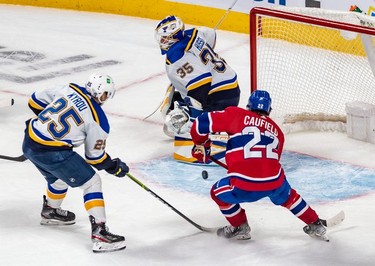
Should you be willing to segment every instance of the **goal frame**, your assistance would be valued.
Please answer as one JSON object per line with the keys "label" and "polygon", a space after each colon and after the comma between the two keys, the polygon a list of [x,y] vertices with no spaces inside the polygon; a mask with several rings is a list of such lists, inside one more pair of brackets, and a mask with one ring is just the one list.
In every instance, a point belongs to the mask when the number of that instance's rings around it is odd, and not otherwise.
{"label": "goal frame", "polygon": [[371,35],[375,36],[375,29],[364,26],[355,25],[353,24],[324,19],[293,13],[280,10],[273,9],[260,7],[255,7],[251,9],[249,14],[250,20],[250,63],[250,85],[251,93],[257,89],[257,41],[256,39],[259,34],[257,27],[262,15],[270,17],[280,18],[286,20],[291,21],[295,21],[303,23],[308,24],[324,27],[332,28],[340,30],[352,31],[358,33]]}

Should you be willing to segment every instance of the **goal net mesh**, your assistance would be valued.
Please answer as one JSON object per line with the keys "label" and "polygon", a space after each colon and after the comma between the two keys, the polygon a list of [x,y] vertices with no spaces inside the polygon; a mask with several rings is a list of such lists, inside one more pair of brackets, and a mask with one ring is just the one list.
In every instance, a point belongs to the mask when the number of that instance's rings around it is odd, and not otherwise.
{"label": "goal net mesh", "polygon": [[375,80],[372,67],[375,63],[375,46],[374,42],[375,30],[375,18],[355,12],[346,12],[334,11],[312,8],[254,8],[250,14],[250,32],[251,90],[260,89],[269,91],[271,95],[273,108],[271,116],[283,123],[294,123],[298,121],[324,121],[345,123],[346,117],[345,106],[347,102],[360,101],[375,104]]}

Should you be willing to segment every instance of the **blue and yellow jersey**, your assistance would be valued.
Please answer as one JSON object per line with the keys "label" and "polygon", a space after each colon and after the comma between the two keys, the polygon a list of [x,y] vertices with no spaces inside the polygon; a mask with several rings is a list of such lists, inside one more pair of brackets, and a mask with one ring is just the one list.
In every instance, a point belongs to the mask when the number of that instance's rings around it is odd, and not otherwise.
{"label": "blue and yellow jersey", "polygon": [[[187,96],[191,96],[202,103],[205,97],[209,97],[220,92],[227,92],[222,94],[222,97],[230,98],[233,91],[233,98],[239,96],[237,76],[235,72],[214,50],[216,39],[216,35],[215,30],[203,27],[190,29],[185,31],[185,37],[180,41],[173,45],[168,51],[166,57],[166,68],[168,77],[173,85],[183,98]],[[219,95],[215,100],[221,100]]]}
{"label": "blue and yellow jersey", "polygon": [[71,148],[80,146],[84,144],[85,150],[85,154],[87,162],[93,165],[101,164],[109,157],[105,151],[106,140],[110,131],[110,127],[106,116],[100,105],[91,98],[86,89],[72,83],[66,86],[38,91],[33,93],[29,100],[30,107],[41,111],[38,116],[31,119],[27,129],[27,133],[31,139],[42,147]]}

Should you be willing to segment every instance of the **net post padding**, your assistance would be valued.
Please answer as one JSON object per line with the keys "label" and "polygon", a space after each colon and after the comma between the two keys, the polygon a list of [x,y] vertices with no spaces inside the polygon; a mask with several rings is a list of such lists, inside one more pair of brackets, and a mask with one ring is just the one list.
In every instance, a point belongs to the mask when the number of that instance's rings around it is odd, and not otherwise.
{"label": "net post padding", "polygon": [[314,113],[316,114],[308,113],[302,113],[300,114],[289,114],[282,117],[274,118],[276,122],[280,125],[282,129],[285,134],[302,131],[332,131],[345,133],[347,130],[347,124],[346,126],[347,117],[339,115],[330,115],[322,113]]}
{"label": "net post padding", "polygon": [[298,114],[288,114],[284,116],[284,120],[283,123],[287,123],[291,124],[302,121],[320,121],[335,122],[339,122],[346,123],[346,116],[338,115],[333,115],[322,113],[302,113]]}

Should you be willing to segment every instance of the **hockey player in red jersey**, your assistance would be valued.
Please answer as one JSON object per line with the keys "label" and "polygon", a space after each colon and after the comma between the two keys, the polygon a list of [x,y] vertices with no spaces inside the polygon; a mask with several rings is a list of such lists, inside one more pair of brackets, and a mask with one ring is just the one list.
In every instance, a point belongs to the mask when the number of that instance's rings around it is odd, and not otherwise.
{"label": "hockey player in red jersey", "polygon": [[256,90],[251,95],[246,109],[235,107],[229,107],[222,111],[204,113],[195,120],[190,132],[195,145],[192,150],[192,156],[202,162],[208,162],[210,158],[210,149],[211,143],[208,133],[213,132],[226,132],[229,136],[225,157],[228,169],[227,176],[216,182],[212,187],[210,194],[222,213],[230,224],[217,230],[217,235],[226,238],[233,238],[242,240],[251,238],[250,231],[245,211],[241,208],[240,203],[247,202],[254,202],[267,196],[276,205],[280,205],[286,208],[307,225],[302,229],[310,236],[327,241],[326,230],[317,214],[288,182],[283,169],[280,163],[280,159],[284,144],[284,135],[281,129],[269,116],[271,109],[271,99],[268,91]]}

